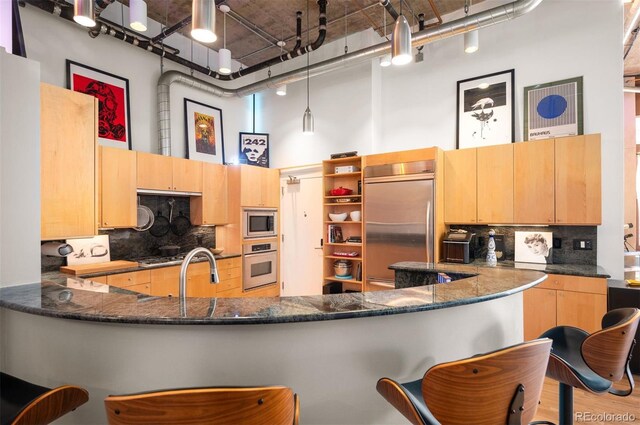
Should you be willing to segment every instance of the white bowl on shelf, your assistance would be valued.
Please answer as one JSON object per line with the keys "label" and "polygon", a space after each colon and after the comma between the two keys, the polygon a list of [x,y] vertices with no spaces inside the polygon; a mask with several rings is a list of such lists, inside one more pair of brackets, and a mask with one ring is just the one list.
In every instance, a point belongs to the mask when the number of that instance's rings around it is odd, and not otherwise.
{"label": "white bowl on shelf", "polygon": [[349,213],[349,214],[352,221],[360,221],[361,219],[361,212],[358,210],[356,210]]}
{"label": "white bowl on shelf", "polygon": [[330,221],[339,222],[345,221],[345,220],[347,217],[347,213],[345,212],[343,213],[339,213],[333,214],[335,213],[329,213],[329,218],[332,220]]}

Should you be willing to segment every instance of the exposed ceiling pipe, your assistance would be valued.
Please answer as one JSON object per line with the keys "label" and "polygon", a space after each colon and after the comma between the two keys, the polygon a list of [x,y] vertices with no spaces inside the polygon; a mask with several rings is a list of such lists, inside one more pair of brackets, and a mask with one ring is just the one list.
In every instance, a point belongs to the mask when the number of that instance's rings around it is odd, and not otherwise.
{"label": "exposed ceiling pipe", "polygon": [[[172,84],[176,83],[221,97],[242,97],[284,84],[289,84],[307,78],[307,69],[310,76],[316,76],[348,66],[352,66],[360,64],[389,53],[391,49],[391,43],[387,41],[379,44],[317,63],[310,66],[290,71],[275,77],[266,79],[234,89],[223,88],[177,71],[169,71],[162,74],[159,79],[157,89],[159,152],[164,155],[170,155],[171,150],[170,99],[170,88]],[[519,17],[528,13],[537,7],[544,0],[518,0],[513,2],[455,20],[436,27],[427,28],[412,35],[413,45],[415,47],[477,29],[487,27]]]}
{"label": "exposed ceiling pipe", "polygon": [[159,34],[151,39],[151,43],[155,44],[159,43],[174,33],[191,24],[192,20],[192,16],[188,16],[172,26],[168,28],[163,28]]}
{"label": "exposed ceiling pipe", "polygon": [[380,4],[384,7],[393,19],[395,21],[398,17],[399,15],[393,6],[390,0],[380,0]]}

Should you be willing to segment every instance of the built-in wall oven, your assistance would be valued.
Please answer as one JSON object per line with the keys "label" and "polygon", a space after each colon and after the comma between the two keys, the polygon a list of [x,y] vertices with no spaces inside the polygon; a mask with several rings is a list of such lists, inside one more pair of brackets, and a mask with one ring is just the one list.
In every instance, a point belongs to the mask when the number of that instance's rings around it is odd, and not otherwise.
{"label": "built-in wall oven", "polygon": [[243,245],[243,289],[246,290],[277,282],[277,252],[278,244],[276,240],[272,242],[265,242]]}
{"label": "built-in wall oven", "polygon": [[258,238],[264,238],[277,237],[277,209],[269,208],[243,208],[243,236],[245,239]]}

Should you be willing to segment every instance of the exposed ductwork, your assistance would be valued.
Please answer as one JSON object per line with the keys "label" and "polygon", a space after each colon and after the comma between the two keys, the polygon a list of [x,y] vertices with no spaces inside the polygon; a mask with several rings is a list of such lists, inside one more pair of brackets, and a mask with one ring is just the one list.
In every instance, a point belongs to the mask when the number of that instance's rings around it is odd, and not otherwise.
{"label": "exposed ductwork", "polygon": [[[170,155],[171,150],[170,95],[170,88],[172,84],[176,83],[221,97],[243,97],[257,92],[284,84],[291,84],[307,77],[307,68],[310,76],[318,76],[344,67],[357,65],[389,53],[391,49],[391,42],[387,41],[376,45],[314,64],[309,67],[305,67],[287,72],[275,77],[266,79],[234,89],[226,89],[177,71],[168,71],[159,78],[157,89],[159,148],[159,152],[164,155]],[[412,46],[417,47],[438,40],[447,38],[514,19],[528,13],[537,7],[544,0],[518,0],[511,3],[496,7],[446,23],[436,27],[429,27],[412,35]]]}

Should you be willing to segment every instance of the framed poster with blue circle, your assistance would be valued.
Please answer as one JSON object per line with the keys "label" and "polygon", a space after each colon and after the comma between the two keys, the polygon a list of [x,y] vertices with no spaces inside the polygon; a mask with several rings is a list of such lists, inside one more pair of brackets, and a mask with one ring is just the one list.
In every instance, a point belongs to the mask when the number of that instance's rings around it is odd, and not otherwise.
{"label": "framed poster with blue circle", "polygon": [[574,78],[526,87],[524,89],[524,140],[535,140],[583,134],[583,76]]}

